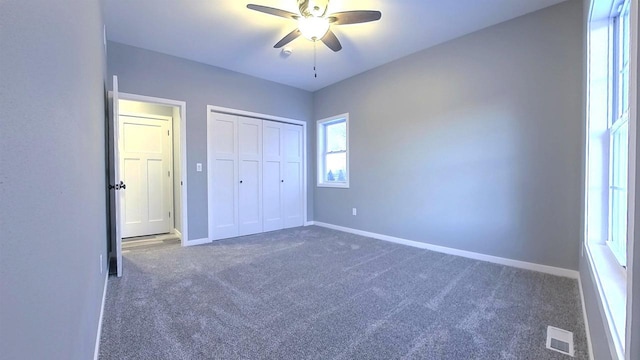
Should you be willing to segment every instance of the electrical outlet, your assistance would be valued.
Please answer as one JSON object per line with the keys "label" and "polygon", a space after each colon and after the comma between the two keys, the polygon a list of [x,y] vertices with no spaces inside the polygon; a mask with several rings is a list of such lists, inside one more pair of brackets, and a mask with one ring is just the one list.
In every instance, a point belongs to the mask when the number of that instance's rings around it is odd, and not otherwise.
{"label": "electrical outlet", "polygon": [[103,256],[101,253],[99,257],[100,263],[100,272],[102,275],[103,271]]}
{"label": "electrical outlet", "polygon": [[352,215],[355,216],[357,215],[357,210],[356,208],[352,208]]}
{"label": "electrical outlet", "polygon": [[202,165],[201,163],[197,163],[196,166],[196,171],[198,172],[202,172]]}

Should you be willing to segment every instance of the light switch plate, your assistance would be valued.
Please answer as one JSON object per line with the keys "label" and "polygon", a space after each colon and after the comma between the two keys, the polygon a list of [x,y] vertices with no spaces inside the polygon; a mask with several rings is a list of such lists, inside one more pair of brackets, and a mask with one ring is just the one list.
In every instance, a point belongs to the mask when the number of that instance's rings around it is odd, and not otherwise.
{"label": "light switch plate", "polygon": [[201,172],[202,170],[202,165],[201,163],[197,163],[196,166],[196,170],[197,172]]}

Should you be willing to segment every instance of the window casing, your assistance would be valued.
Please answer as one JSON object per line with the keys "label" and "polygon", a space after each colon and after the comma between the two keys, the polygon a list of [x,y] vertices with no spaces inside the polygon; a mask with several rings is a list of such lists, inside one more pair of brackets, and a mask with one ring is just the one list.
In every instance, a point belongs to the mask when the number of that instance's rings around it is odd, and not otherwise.
{"label": "window casing", "polygon": [[322,187],[328,187],[349,188],[349,125],[348,127],[349,117],[348,113],[337,116],[317,121],[317,151],[318,157],[317,182],[317,186]]}
{"label": "window casing", "polygon": [[613,39],[611,49],[612,61],[611,92],[611,116],[609,124],[609,197],[608,235],[607,244],[620,265],[626,268],[627,248],[627,197],[629,148],[628,144],[629,114],[629,53],[630,43],[629,14],[630,0],[626,0],[619,6],[618,11],[612,18]]}

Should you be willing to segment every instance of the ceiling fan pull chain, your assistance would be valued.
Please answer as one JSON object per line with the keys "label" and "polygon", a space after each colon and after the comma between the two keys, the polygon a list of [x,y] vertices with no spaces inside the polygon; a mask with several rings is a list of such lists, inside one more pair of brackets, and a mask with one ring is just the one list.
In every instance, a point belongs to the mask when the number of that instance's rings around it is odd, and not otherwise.
{"label": "ceiling fan pull chain", "polygon": [[317,78],[317,73],[316,69],[317,61],[317,52],[316,47],[317,41],[314,41],[314,68],[313,66],[314,72],[314,77]]}

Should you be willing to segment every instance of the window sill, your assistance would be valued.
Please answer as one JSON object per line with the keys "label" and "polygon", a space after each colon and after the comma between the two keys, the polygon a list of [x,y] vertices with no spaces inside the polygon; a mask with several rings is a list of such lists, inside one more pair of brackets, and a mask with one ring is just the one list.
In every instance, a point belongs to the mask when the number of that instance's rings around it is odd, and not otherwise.
{"label": "window sill", "polygon": [[349,188],[349,184],[348,182],[346,183],[319,183],[318,182],[317,187],[338,188]]}
{"label": "window sill", "polygon": [[623,345],[625,340],[626,322],[626,300],[627,296],[626,289],[626,272],[618,263],[613,254],[606,244],[597,244],[592,243],[587,245],[587,252],[591,271],[595,278],[597,291],[602,303],[602,310],[608,326],[610,330],[612,339],[618,358],[624,359],[624,349]]}

